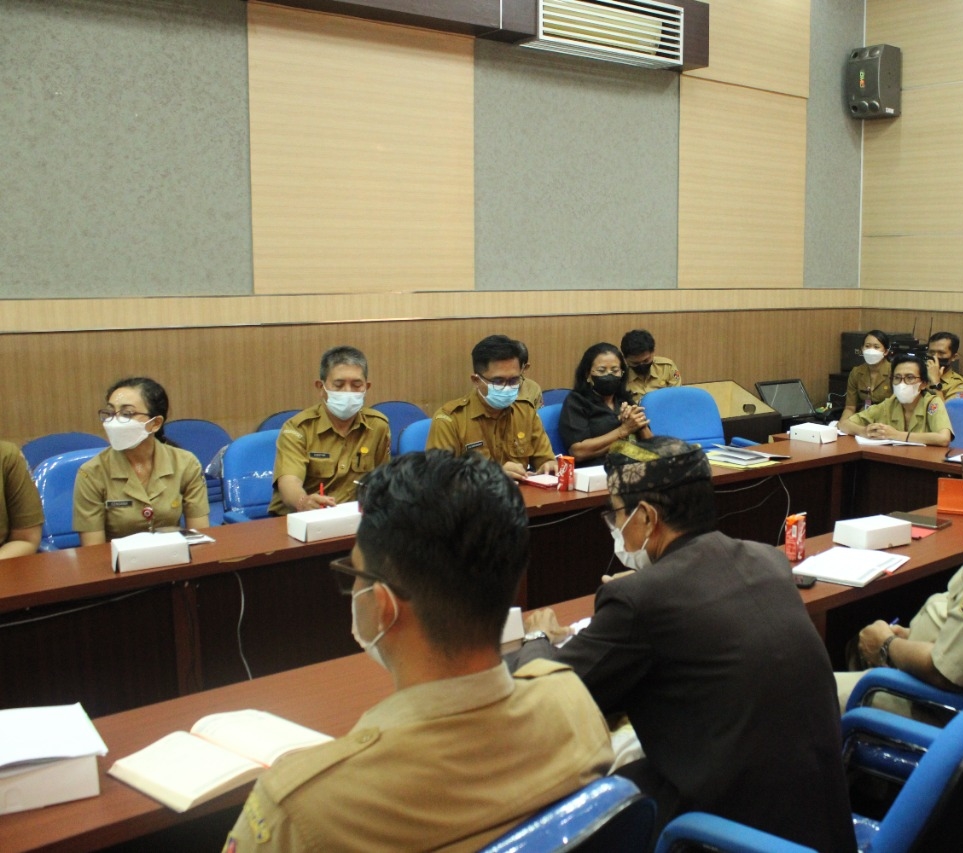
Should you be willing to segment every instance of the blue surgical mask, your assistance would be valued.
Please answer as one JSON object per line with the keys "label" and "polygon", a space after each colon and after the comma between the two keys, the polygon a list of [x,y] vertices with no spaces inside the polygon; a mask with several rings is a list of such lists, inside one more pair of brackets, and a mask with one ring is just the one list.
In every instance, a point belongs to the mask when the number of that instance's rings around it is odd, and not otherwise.
{"label": "blue surgical mask", "polygon": [[365,392],[342,392],[328,390],[325,404],[331,415],[340,420],[350,420],[360,411],[364,404]]}
{"label": "blue surgical mask", "polygon": [[517,400],[519,389],[518,387],[508,387],[500,389],[496,388],[487,382],[487,396],[482,397],[490,407],[500,410],[508,408]]}

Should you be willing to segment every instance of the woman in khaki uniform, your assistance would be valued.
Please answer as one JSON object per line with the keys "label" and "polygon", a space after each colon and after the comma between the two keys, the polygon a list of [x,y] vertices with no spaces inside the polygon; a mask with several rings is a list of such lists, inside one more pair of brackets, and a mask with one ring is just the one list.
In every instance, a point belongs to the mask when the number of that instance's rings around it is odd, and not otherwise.
{"label": "woman in khaki uniform", "polygon": [[893,359],[891,379],[894,395],[881,402],[838,423],[839,430],[844,433],[874,439],[919,442],[927,445],[948,446],[952,438],[951,424],[942,399],[927,392],[927,366],[922,357],[915,355],[901,355]]}
{"label": "woman in khaki uniform", "polygon": [[188,527],[209,527],[209,510],[205,480],[199,462],[194,454],[168,444],[162,432],[169,406],[166,392],[156,381],[143,377],[123,379],[115,384],[106,393],[106,407],[98,412],[111,446],[80,467],[74,489],[74,528],[80,533],[81,545],[99,544],[111,539],[168,526],[179,526],[182,515]]}
{"label": "woman in khaki uniform", "polygon": [[863,364],[858,365],[852,369],[848,378],[845,407],[840,417],[841,421],[847,420],[858,410],[865,410],[887,399],[892,393],[890,381],[891,367],[886,358],[890,348],[889,336],[875,328],[866,334],[860,351],[864,360]]}

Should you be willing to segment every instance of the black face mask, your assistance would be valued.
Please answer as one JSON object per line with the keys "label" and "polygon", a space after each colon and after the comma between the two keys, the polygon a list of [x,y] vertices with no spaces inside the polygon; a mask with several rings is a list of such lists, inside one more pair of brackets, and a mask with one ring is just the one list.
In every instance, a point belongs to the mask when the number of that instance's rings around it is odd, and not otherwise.
{"label": "black face mask", "polygon": [[622,377],[609,374],[604,376],[592,376],[591,380],[594,390],[601,396],[605,397],[612,396],[617,393],[621,386]]}
{"label": "black face mask", "polygon": [[646,363],[633,366],[632,369],[639,377],[646,377],[650,372],[652,364],[651,362]]}

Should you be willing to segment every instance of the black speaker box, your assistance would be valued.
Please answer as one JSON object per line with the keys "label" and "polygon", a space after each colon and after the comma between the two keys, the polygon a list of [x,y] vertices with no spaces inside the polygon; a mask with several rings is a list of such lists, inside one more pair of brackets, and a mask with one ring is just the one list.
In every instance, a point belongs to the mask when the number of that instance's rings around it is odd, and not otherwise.
{"label": "black speaker box", "polygon": [[853,49],[850,53],[845,70],[845,93],[850,114],[856,119],[892,118],[899,116],[901,112],[901,78],[902,56],[900,49],[891,45],[882,44]]}

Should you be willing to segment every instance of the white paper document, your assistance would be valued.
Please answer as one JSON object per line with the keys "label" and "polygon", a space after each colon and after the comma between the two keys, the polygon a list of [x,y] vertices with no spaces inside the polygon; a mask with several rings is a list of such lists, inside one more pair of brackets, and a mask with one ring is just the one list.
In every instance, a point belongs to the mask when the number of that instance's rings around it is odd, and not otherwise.
{"label": "white paper document", "polygon": [[868,446],[927,446],[921,442],[906,441],[891,439],[873,439],[857,435],[853,435],[859,445]]}
{"label": "white paper document", "polygon": [[883,574],[893,572],[910,559],[906,556],[874,550],[834,547],[826,551],[808,558],[792,569],[793,574],[814,577],[818,580],[857,587],[861,587]]}

